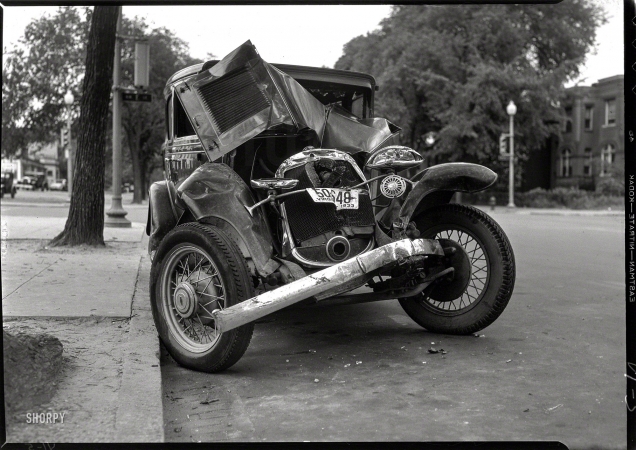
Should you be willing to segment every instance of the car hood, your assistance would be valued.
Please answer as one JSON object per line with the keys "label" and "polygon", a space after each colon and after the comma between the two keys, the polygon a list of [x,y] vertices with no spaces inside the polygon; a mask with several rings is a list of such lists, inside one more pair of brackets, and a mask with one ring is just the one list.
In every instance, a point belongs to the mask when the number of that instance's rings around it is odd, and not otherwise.
{"label": "car hood", "polygon": [[388,144],[401,129],[384,118],[360,119],[338,105],[324,105],[290,76],[262,59],[251,42],[247,41],[209,69],[175,83],[174,89],[211,160],[215,160],[263,132],[275,132],[287,135],[309,135],[320,147],[338,149],[350,153],[369,152]]}

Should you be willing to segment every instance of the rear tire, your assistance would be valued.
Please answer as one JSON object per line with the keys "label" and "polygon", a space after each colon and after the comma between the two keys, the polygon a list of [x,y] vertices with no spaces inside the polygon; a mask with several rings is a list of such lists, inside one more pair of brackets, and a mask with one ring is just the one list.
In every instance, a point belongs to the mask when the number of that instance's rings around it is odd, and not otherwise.
{"label": "rear tire", "polygon": [[253,297],[252,281],[244,258],[239,248],[225,233],[215,227],[194,223],[188,223],[177,227],[165,236],[156,252],[151,271],[150,288],[152,312],[160,338],[171,355],[179,364],[191,369],[207,372],[219,372],[233,366],[245,352],[250,342],[254,327],[253,323],[220,334],[216,331],[212,313],[215,309],[223,309]]}
{"label": "rear tire", "polygon": [[[494,220],[477,208],[458,204],[446,204],[431,208],[415,219],[422,238],[435,239],[451,239],[459,243],[466,251],[471,261],[471,277],[467,287],[460,296],[451,300],[435,301],[435,290],[428,289],[417,296],[399,299],[400,304],[408,315],[417,323],[428,330],[437,333],[462,335],[477,332],[494,322],[501,314],[511,298],[515,281],[515,262],[513,250],[504,232]],[[443,289],[442,285],[434,289]]]}

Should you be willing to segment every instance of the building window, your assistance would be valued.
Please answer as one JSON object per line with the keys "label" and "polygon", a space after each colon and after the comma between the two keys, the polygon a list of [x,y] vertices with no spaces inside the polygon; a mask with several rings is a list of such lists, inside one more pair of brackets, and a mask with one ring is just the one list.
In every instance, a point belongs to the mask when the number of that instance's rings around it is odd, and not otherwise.
{"label": "building window", "polygon": [[616,152],[614,144],[607,144],[601,151],[601,165],[600,176],[605,176],[610,172],[612,164],[614,163],[615,159]]}
{"label": "building window", "polygon": [[564,122],[563,125],[563,132],[568,133],[572,132],[572,109],[572,107],[565,108],[565,113],[566,117]]}
{"label": "building window", "polygon": [[608,126],[615,125],[616,121],[616,99],[610,99],[605,101],[605,125]]}
{"label": "building window", "polygon": [[584,125],[585,130],[592,130],[593,128],[593,116],[594,110],[593,106],[586,106],[585,108]]}
{"label": "building window", "polygon": [[586,176],[591,176],[592,174],[592,164],[593,160],[592,155],[592,149],[590,148],[585,148],[584,153],[584,165],[583,169],[585,177]]}
{"label": "building window", "polygon": [[563,149],[561,155],[561,177],[570,177],[572,176],[571,153],[571,149]]}

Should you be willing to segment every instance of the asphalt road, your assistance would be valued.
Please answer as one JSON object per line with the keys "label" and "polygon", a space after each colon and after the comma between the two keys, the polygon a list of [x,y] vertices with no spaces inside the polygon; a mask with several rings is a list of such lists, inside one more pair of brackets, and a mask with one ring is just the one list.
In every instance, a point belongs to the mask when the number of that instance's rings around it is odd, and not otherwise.
{"label": "asphalt road", "polygon": [[[512,301],[499,319],[477,336],[458,337],[428,333],[405,316],[397,301],[345,306],[283,310],[258,322],[248,351],[236,365],[222,374],[210,375],[183,369],[164,353],[163,361],[165,440],[169,441],[382,441],[499,440],[559,440],[572,448],[625,447],[626,425],[625,391],[624,220],[621,216],[570,216],[518,214],[501,210],[492,214],[508,234],[516,255],[517,281]],[[446,353],[429,354],[428,348],[444,349]]]}
{"label": "asphalt road", "polygon": [[[501,317],[477,338],[439,335],[424,331],[405,315],[396,301],[336,307],[299,308],[281,311],[258,322],[249,350],[237,364],[223,374],[209,375],[182,369],[164,353],[163,362],[165,435],[167,441],[428,441],[451,440],[559,440],[573,448],[624,447],[626,423],[624,363],[625,353],[624,284],[624,219],[619,216],[568,216],[509,213],[502,209],[492,214],[508,234],[516,255],[517,281],[513,298]],[[67,217],[66,193],[19,192],[15,199],[3,198],[0,203],[2,216]],[[147,206],[130,204],[133,195],[124,194],[123,203],[131,221],[146,222]],[[429,354],[428,348],[444,349],[446,353]],[[106,210],[111,204],[106,194]]]}

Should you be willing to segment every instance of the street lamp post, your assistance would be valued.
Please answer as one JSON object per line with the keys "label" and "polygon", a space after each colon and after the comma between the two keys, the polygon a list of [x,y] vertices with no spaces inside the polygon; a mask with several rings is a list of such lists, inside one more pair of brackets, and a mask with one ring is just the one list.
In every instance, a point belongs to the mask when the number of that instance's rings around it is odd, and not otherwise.
{"label": "street lamp post", "polygon": [[113,166],[111,207],[106,213],[107,216],[104,222],[104,227],[131,227],[131,222],[125,218],[127,214],[122,205],[121,184],[122,159],[121,144],[121,103],[122,99],[120,87],[121,73],[120,67],[121,55],[121,47],[120,38],[122,15],[122,7],[119,5],[119,13],[116,30],[117,36],[115,46],[115,51],[113,73],[113,140],[112,144],[113,150],[113,158],[112,162]]}
{"label": "street lamp post", "polygon": [[512,99],[507,106],[506,111],[510,118],[509,132],[510,134],[510,143],[509,166],[509,201],[507,206],[511,208],[515,208],[514,197],[514,116],[517,112],[517,108]]}
{"label": "street lamp post", "polygon": [[74,101],[74,97],[70,90],[64,95],[64,101],[67,106],[67,120],[68,140],[66,144],[67,146],[67,176],[68,181],[67,183],[69,201],[72,195],[73,177],[73,165],[74,155],[72,150],[71,137],[72,108]]}

